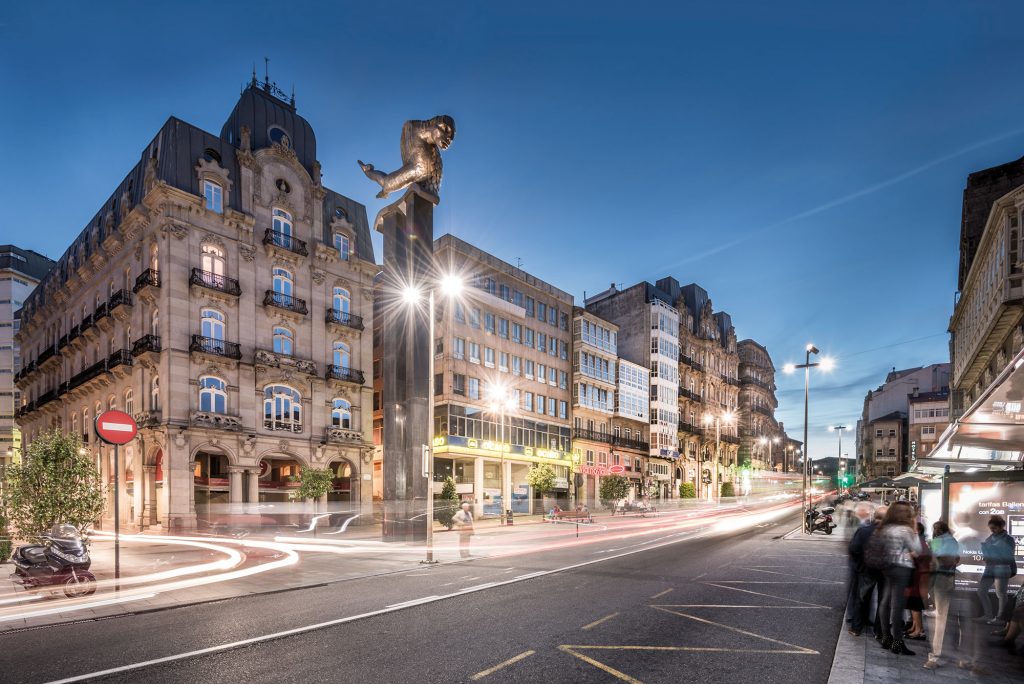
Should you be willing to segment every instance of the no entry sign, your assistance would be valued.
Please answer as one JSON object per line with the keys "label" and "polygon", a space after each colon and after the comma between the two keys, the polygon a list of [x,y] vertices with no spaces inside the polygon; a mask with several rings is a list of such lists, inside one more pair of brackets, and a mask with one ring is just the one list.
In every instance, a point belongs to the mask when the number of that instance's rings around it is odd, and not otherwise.
{"label": "no entry sign", "polygon": [[135,420],[129,415],[121,411],[109,410],[96,417],[95,422],[95,431],[99,438],[108,444],[117,445],[126,444],[135,438],[138,429]]}

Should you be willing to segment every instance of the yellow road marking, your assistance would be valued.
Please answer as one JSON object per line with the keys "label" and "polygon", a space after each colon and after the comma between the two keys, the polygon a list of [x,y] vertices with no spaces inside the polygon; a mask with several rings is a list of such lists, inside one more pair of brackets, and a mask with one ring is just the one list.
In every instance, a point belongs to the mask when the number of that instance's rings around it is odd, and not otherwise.
{"label": "yellow road marking", "polygon": [[477,673],[471,677],[471,680],[479,680],[504,668],[535,654],[535,650],[528,650],[490,668]]}
{"label": "yellow road marking", "polygon": [[674,590],[671,588],[669,588],[651,597],[653,599],[655,599],[665,595],[669,593]]}
{"label": "yellow road marking", "polygon": [[771,570],[760,569],[753,567],[740,568],[752,571],[769,574],[794,577],[807,580],[814,580],[818,582],[838,584],[844,584],[844,582],[823,579],[821,578],[798,575],[791,573],[784,573]]}
{"label": "yellow road marking", "polygon": [[792,652],[798,653],[819,655],[817,651],[755,633],[688,614],[658,606],[650,606],[661,611],[680,616],[702,623],[715,626],[742,634],[748,636],[785,646],[797,650]]}
{"label": "yellow road marking", "polygon": [[758,592],[746,589],[718,584],[711,582],[705,582],[707,585],[729,590],[777,599],[791,602],[803,605],[819,608],[830,608],[829,606],[801,601],[786,597]]}
{"label": "yellow road marking", "polygon": [[573,646],[560,645],[559,649],[570,654],[579,659],[584,661],[617,678],[630,684],[643,684],[640,680],[635,679],[624,673],[594,659],[572,650]]}
{"label": "yellow road marking", "polygon": [[583,630],[589,630],[601,624],[606,621],[615,617],[620,613],[616,612],[599,619],[582,627]]}

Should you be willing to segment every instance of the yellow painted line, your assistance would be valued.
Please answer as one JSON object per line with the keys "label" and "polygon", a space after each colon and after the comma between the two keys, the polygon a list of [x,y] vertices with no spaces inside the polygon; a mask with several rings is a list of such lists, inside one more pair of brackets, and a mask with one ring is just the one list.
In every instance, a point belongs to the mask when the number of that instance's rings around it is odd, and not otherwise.
{"label": "yellow painted line", "polygon": [[590,664],[622,681],[632,684],[643,684],[642,682],[622,672],[580,653],[574,651],[572,646],[560,645],[559,649],[570,654],[579,659]]}
{"label": "yellow painted line", "polygon": [[601,624],[606,621],[615,617],[620,613],[616,612],[599,619],[582,627],[583,630],[589,630]]}
{"label": "yellow painted line", "polygon": [[819,655],[818,651],[810,649],[745,630],[684,613],[657,606],[651,606],[655,609],[706,624],[714,626],[748,636],[784,646],[797,650],[792,652]]}
{"label": "yellow painted line", "polygon": [[673,589],[669,588],[651,597],[653,599],[655,599],[665,595],[673,591]]}
{"label": "yellow painted line", "polygon": [[528,650],[490,668],[477,673],[472,676],[471,680],[479,680],[504,668],[520,661],[536,653],[534,650]]}
{"label": "yellow painted line", "polygon": [[705,582],[707,585],[729,590],[776,599],[782,600],[798,604],[820,608],[830,608],[829,606],[801,601],[786,597],[763,593],[741,588],[717,584],[713,582]]}

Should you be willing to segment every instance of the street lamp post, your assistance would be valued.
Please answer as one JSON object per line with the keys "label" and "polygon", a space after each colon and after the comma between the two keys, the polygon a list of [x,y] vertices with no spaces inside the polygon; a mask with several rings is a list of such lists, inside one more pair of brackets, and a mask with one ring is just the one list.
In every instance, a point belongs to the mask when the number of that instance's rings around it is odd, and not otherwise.
{"label": "street lamp post", "polygon": [[841,424],[828,427],[829,431],[836,432],[838,436],[838,445],[837,478],[837,489],[842,489],[842,483],[838,479],[838,474],[844,463],[842,455],[842,435],[843,431],[851,429],[849,427]]}
{"label": "street lamp post", "polygon": [[[768,470],[774,470],[774,465],[772,455],[772,445],[780,442],[779,438],[777,437],[768,438],[767,436],[763,436],[759,439],[759,443],[763,448],[766,444],[768,448]],[[785,460],[785,455],[782,459]]]}
{"label": "street lamp post", "polygon": [[705,425],[709,426],[714,422],[715,430],[715,452],[714,459],[712,463],[712,485],[711,500],[720,499],[718,468],[720,457],[720,448],[721,438],[720,429],[722,423],[731,424],[733,419],[734,415],[730,410],[723,413],[714,415],[709,413],[704,416],[704,421]]}
{"label": "street lamp post", "polygon": [[784,372],[791,373],[799,369],[805,369],[804,430],[803,459],[802,474],[803,487],[802,498],[802,506],[803,528],[805,533],[809,533],[807,522],[809,467],[810,461],[808,439],[809,402],[809,373],[811,368],[821,366],[823,371],[831,368],[832,363],[830,359],[823,357],[819,361],[811,363],[810,358],[812,354],[819,355],[820,351],[814,344],[808,344],[805,348],[805,364],[787,364],[784,368]]}
{"label": "street lamp post", "polygon": [[511,513],[511,483],[506,473],[505,450],[505,421],[507,413],[513,411],[515,407],[515,396],[508,387],[499,382],[491,386],[489,391],[490,406],[492,413],[497,413],[499,417],[499,441],[501,480],[501,495],[502,503],[499,509],[499,525],[506,525],[505,505],[509,506],[507,510]]}

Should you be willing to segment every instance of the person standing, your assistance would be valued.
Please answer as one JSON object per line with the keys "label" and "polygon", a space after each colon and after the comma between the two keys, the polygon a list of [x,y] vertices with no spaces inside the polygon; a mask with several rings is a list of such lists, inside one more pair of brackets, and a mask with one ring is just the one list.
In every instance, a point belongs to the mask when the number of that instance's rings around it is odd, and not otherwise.
{"label": "person standing", "polygon": [[883,638],[878,607],[884,588],[884,579],[881,570],[867,560],[868,545],[885,515],[887,508],[879,505],[875,510],[868,524],[858,530],[851,541],[850,552],[857,560],[859,570],[858,587],[859,611],[855,612],[850,632],[859,636],[865,624],[871,624],[874,636],[880,642]]}
{"label": "person standing", "polygon": [[849,632],[855,636],[859,636],[863,627],[863,621],[857,618],[861,611],[860,588],[860,576],[863,571],[863,558],[864,544],[874,529],[871,505],[864,503],[858,503],[852,513],[858,523],[848,546],[848,598],[846,616],[846,620],[849,624]]}
{"label": "person standing", "polygon": [[907,593],[906,607],[911,613],[912,625],[905,638],[923,641],[927,639],[922,615],[928,596],[932,559],[929,543],[925,535],[925,527],[919,520],[916,525],[922,551],[916,558],[910,586]]}
{"label": "person standing", "polygon": [[468,558],[470,554],[469,550],[471,537],[474,532],[474,522],[469,503],[463,503],[461,509],[453,517],[453,522],[459,534],[460,558]]}
{"label": "person standing", "polygon": [[[1006,606],[1008,579],[1016,575],[1016,564],[1014,555],[1015,541],[1006,531],[1006,520],[1000,516],[992,516],[987,524],[991,533],[981,544],[985,567],[977,589],[983,611],[989,625],[1002,624],[1002,616]],[[989,593],[994,586],[999,605],[993,610]]]}
{"label": "person standing", "polygon": [[[926,669],[936,669],[940,665],[945,645],[946,632],[949,627],[963,629],[964,625],[959,624],[958,616],[950,611],[954,597],[956,568],[960,563],[960,545],[952,535],[949,526],[943,520],[933,524],[933,537],[930,544],[933,560],[933,584],[932,589],[935,605],[935,622],[931,646],[927,662],[922,666]],[[958,644],[962,641],[956,635],[952,642]]]}
{"label": "person standing", "polygon": [[883,571],[885,586],[879,606],[879,614],[883,636],[882,647],[890,650],[896,655],[916,655],[906,647],[904,640],[905,625],[903,615],[906,598],[905,594],[911,580],[916,556],[921,552],[921,548],[912,506],[906,501],[897,501],[890,506],[877,532],[884,546],[885,565]]}

